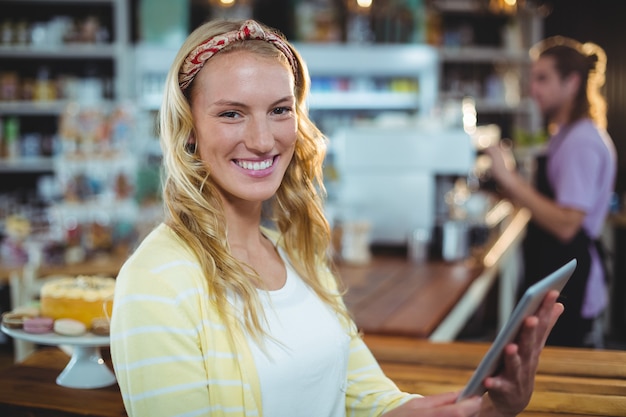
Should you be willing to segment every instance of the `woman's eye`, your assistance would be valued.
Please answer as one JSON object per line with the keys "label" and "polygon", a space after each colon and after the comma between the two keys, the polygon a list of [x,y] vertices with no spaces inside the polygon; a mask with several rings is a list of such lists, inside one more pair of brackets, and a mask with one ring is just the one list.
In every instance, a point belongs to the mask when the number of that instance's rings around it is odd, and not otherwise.
{"label": "woman's eye", "polygon": [[279,115],[290,113],[293,110],[289,107],[283,106],[285,107],[278,107],[273,110],[273,113]]}
{"label": "woman's eye", "polygon": [[220,117],[230,118],[234,118],[238,116],[238,113],[234,111],[228,111],[220,114]]}

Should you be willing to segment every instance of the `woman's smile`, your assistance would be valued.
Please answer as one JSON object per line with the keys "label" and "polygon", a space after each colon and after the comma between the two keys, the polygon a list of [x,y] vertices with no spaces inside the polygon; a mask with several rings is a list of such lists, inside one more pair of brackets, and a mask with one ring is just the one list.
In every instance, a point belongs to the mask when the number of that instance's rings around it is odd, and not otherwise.
{"label": "woman's smile", "polygon": [[273,171],[274,161],[280,157],[277,154],[277,156],[260,159],[234,159],[233,161],[237,167],[241,168],[244,173],[251,176],[256,177],[264,177],[270,175]]}

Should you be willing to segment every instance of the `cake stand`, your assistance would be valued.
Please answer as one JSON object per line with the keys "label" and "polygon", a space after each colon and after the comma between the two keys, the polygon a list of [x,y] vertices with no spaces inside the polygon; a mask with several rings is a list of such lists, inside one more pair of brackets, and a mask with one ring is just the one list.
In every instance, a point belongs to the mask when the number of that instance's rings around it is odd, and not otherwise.
{"label": "cake stand", "polygon": [[65,345],[72,347],[72,353],[70,361],[56,379],[57,384],[66,387],[84,389],[102,388],[114,384],[116,379],[114,374],[105,363],[101,355],[100,348],[109,345],[110,341],[109,336],[100,336],[89,333],[81,336],[64,336],[51,332],[43,334],[34,334],[25,332],[20,329],[10,329],[1,325],[1,330],[8,335],[15,338],[39,344],[56,346]]}

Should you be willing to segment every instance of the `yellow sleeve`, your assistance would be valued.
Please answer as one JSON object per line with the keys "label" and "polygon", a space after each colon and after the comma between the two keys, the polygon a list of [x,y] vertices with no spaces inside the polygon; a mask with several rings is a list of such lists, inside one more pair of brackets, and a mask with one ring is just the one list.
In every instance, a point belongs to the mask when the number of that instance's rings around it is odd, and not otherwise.
{"label": "yellow sleeve", "polygon": [[[111,329],[111,351],[115,372],[129,416],[166,417],[196,412],[208,406],[209,389],[198,329],[199,317],[194,313],[195,296],[193,288],[185,294],[170,285],[167,278],[139,268],[125,267],[117,278]],[[182,276],[189,274],[183,267],[169,271]]]}
{"label": "yellow sleeve", "polygon": [[371,352],[362,339],[358,334],[354,334],[351,339],[348,367],[348,382],[346,396],[346,416],[379,416],[417,396],[400,391],[394,382],[385,375]]}

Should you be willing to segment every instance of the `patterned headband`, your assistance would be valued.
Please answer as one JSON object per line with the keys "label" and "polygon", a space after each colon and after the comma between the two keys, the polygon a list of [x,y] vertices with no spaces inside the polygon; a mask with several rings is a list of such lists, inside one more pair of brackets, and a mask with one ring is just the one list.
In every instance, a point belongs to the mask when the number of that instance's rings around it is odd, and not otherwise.
{"label": "patterned headband", "polygon": [[283,53],[289,62],[294,74],[297,79],[297,73],[298,65],[295,56],[285,40],[278,35],[272,32],[266,31],[254,20],[246,20],[238,30],[227,32],[210,38],[199,45],[186,57],[178,76],[180,89],[183,91],[190,85],[196,75],[202,68],[206,61],[230,44],[247,40],[262,40],[272,44]]}

